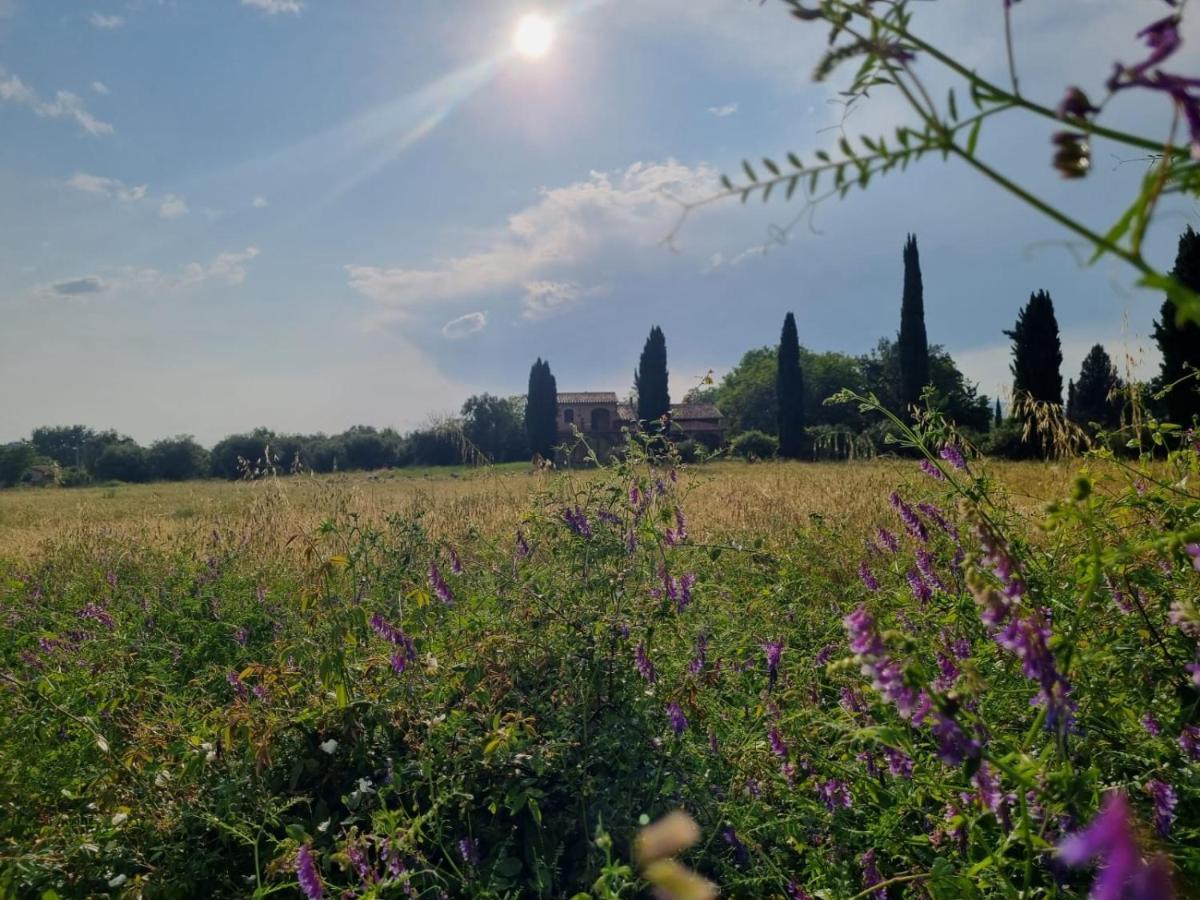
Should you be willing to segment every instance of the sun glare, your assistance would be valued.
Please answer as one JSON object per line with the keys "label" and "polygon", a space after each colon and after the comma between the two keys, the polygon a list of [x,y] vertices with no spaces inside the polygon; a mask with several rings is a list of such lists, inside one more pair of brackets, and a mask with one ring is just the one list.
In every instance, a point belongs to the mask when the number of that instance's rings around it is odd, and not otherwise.
{"label": "sun glare", "polygon": [[513,45],[516,52],[522,56],[531,59],[536,59],[544,56],[550,48],[554,37],[554,28],[552,22],[544,16],[536,14],[527,14],[519,22],[513,36]]}

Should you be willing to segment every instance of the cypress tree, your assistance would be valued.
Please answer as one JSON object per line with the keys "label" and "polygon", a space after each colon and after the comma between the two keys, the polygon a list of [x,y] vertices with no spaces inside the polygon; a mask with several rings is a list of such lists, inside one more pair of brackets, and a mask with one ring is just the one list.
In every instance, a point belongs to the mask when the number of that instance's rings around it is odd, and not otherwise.
{"label": "cypress tree", "polygon": [[[1190,322],[1181,326],[1177,324],[1175,304],[1168,298],[1162,305],[1159,319],[1154,324],[1154,338],[1161,352],[1160,388],[1165,388],[1184,378],[1192,369],[1200,369],[1200,326]],[[1179,240],[1176,261],[1171,275],[1184,285],[1194,291],[1200,291],[1200,237],[1189,226]],[[1167,394],[1165,398],[1167,417],[1172,423],[1182,426],[1190,425],[1194,417],[1200,416],[1200,384],[1194,376]]]}
{"label": "cypress tree", "polygon": [[548,361],[544,361],[539,357],[530,369],[527,399],[525,411],[525,424],[531,451],[546,459],[553,459],[554,450],[557,440],[557,391],[556,380],[551,372]]}
{"label": "cypress tree", "polygon": [[1075,381],[1068,379],[1066,414],[1067,418],[1073,421],[1078,421],[1077,399]]}
{"label": "cypress tree", "polygon": [[654,326],[650,332],[643,349],[635,376],[635,386],[637,393],[637,418],[651,424],[670,412],[670,404],[665,337],[660,327]]}
{"label": "cypress tree", "polygon": [[803,377],[800,361],[798,335],[794,315],[789,311],[784,320],[777,357],[776,389],[779,444],[779,455],[784,458],[798,459],[803,454],[804,434],[804,396]]}
{"label": "cypress tree", "polygon": [[996,398],[994,412],[994,425],[997,429],[1003,425],[1003,421],[1000,398]]}
{"label": "cypress tree", "polygon": [[922,390],[930,382],[930,370],[928,346],[923,307],[923,287],[916,236],[909,234],[903,249],[904,271],[904,283],[902,299],[901,320],[898,343],[900,374],[900,400],[905,414],[909,407],[919,402]]}
{"label": "cypress tree", "polygon": [[1069,403],[1069,416],[1082,426],[1096,421],[1102,428],[1111,430],[1119,425],[1120,415],[1120,398],[1115,393],[1120,384],[1119,376],[1111,358],[1100,344],[1095,344],[1083,362],[1078,383],[1073,385],[1073,403]]}
{"label": "cypress tree", "polygon": [[1032,295],[1028,303],[1019,313],[1014,329],[1003,332],[1012,340],[1013,361],[1010,368],[1014,377],[1014,396],[1026,395],[1037,402],[1062,405],[1062,381],[1060,369],[1062,361],[1061,343],[1052,301],[1048,293],[1043,290]]}

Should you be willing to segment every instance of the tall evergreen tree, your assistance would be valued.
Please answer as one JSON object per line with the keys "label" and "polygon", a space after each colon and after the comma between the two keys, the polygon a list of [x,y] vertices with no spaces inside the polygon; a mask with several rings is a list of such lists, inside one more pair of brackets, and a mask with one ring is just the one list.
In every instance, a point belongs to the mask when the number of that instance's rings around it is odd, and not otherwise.
{"label": "tall evergreen tree", "polygon": [[643,349],[635,376],[635,388],[637,392],[637,418],[648,423],[653,423],[670,412],[670,401],[668,385],[667,355],[664,335],[660,327],[654,326],[650,332]]}
{"label": "tall evergreen tree", "polygon": [[531,368],[525,410],[525,425],[531,452],[547,459],[553,459],[554,449],[557,442],[557,385],[548,362],[539,357]]}
{"label": "tall evergreen tree", "polygon": [[1066,414],[1067,418],[1073,421],[1078,421],[1077,397],[1075,384],[1074,380],[1070,379],[1068,381],[1067,393]]}
{"label": "tall evergreen tree", "polygon": [[[1159,319],[1154,323],[1154,336],[1161,353],[1160,387],[1164,388],[1180,380],[1191,370],[1200,369],[1200,327],[1191,322],[1181,326],[1177,324],[1175,304],[1168,299],[1162,305]],[[1184,285],[1194,291],[1200,291],[1200,237],[1189,226],[1179,240],[1176,260],[1172,275]],[[1167,416],[1170,421],[1181,426],[1190,425],[1194,417],[1200,416],[1200,384],[1194,376],[1168,393],[1165,399]]]}
{"label": "tall evergreen tree", "polygon": [[1013,341],[1011,370],[1014,377],[1014,396],[1025,394],[1037,402],[1062,405],[1063,384],[1060,369],[1062,361],[1061,343],[1052,301],[1048,293],[1043,290],[1032,295],[1028,303],[1019,313],[1014,329],[1003,332]]}
{"label": "tall evergreen tree", "polygon": [[995,401],[994,418],[994,427],[998,428],[1003,425],[1003,419],[1000,399],[997,397]]}
{"label": "tall evergreen tree", "polygon": [[795,459],[802,455],[804,442],[804,387],[797,329],[793,313],[789,312],[785,317],[777,355],[776,388],[779,446],[780,457]]}
{"label": "tall evergreen tree", "polygon": [[909,234],[903,249],[904,271],[904,284],[902,300],[901,320],[898,342],[900,361],[900,399],[905,411],[911,406],[919,402],[921,392],[930,381],[930,364],[923,303],[923,287],[918,250],[915,235]]}
{"label": "tall evergreen tree", "polygon": [[1096,344],[1091,349],[1082,364],[1079,381],[1073,388],[1074,402],[1070,404],[1069,414],[1074,421],[1082,425],[1095,422],[1105,429],[1111,430],[1119,425],[1121,404],[1117,390],[1120,386],[1120,380],[1115,366],[1109,355],[1100,344]]}

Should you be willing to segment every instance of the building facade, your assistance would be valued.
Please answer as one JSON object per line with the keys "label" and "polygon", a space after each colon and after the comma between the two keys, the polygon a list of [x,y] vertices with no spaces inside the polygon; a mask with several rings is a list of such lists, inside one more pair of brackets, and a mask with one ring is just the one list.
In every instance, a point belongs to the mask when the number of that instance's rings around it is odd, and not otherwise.
{"label": "building facade", "polygon": [[[636,414],[632,407],[619,401],[615,392],[566,392],[557,394],[557,415],[558,443],[571,449],[571,462],[582,462],[586,455],[586,448],[576,445],[576,430],[601,459],[606,458],[623,442],[622,428],[636,426]],[[712,404],[685,403],[672,406],[671,419],[671,433],[682,439],[693,439],[711,449],[716,449],[723,441],[722,419],[719,410]]]}

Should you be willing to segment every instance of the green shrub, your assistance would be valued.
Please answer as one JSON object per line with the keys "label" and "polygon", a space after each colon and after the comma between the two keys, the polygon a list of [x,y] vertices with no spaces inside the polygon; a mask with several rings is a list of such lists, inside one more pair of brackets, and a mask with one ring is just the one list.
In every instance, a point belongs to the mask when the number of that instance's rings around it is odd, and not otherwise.
{"label": "green shrub", "polygon": [[730,448],[733,455],[749,460],[773,458],[778,450],[778,438],[756,430],[752,430],[743,433],[733,440]]}

